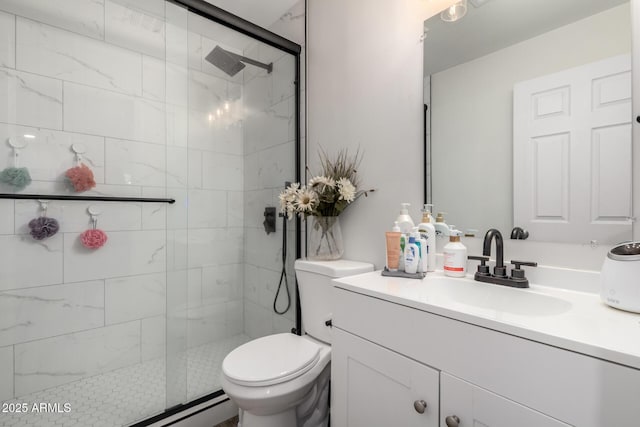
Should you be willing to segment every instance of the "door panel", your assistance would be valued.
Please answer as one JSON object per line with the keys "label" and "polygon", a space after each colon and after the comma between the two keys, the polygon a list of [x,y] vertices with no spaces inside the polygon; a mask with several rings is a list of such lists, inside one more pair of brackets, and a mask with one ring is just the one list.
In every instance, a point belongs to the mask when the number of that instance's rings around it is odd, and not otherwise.
{"label": "door panel", "polygon": [[[336,427],[385,427],[389,426],[420,427],[438,426],[438,408],[439,376],[438,371],[382,347],[338,329],[334,327],[332,363],[332,425]],[[414,407],[414,402],[426,402],[426,409],[420,414]]]}
{"label": "door panel", "polygon": [[622,55],[520,83],[514,85],[514,225],[527,229],[535,240],[576,242],[603,241],[623,241],[631,232],[632,221],[631,166],[631,80],[629,55]]}
{"label": "door panel", "polygon": [[441,427],[448,427],[446,419],[454,416],[459,417],[459,426],[492,427],[560,427],[569,425],[471,384],[448,374],[441,373]]}

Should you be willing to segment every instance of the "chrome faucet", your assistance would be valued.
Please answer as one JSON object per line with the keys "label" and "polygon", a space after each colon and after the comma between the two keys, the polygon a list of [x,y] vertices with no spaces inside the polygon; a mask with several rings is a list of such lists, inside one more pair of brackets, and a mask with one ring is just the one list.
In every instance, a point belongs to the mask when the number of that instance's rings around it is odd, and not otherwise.
{"label": "chrome faucet", "polygon": [[[489,229],[485,235],[483,243],[483,256],[468,256],[469,259],[481,261],[473,280],[490,283],[520,288],[525,288],[529,287],[529,282],[520,266],[524,265],[537,267],[536,262],[516,261],[509,261],[515,266],[511,271],[511,275],[507,276],[504,264],[504,245],[503,238],[499,230],[495,229]],[[489,268],[486,264],[489,260],[491,252],[491,244],[494,239],[496,243],[496,264],[492,275]]]}

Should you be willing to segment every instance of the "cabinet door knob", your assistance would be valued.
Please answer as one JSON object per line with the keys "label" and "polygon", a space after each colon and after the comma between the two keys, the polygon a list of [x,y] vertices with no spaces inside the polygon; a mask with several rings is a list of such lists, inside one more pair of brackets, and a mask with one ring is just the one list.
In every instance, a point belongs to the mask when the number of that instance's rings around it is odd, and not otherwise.
{"label": "cabinet door knob", "polygon": [[423,400],[417,400],[415,401],[414,402],[414,408],[418,413],[423,414],[425,411],[427,407],[427,403]]}
{"label": "cabinet door knob", "polygon": [[456,415],[446,416],[445,422],[447,426],[448,427],[458,427],[460,422],[460,419]]}

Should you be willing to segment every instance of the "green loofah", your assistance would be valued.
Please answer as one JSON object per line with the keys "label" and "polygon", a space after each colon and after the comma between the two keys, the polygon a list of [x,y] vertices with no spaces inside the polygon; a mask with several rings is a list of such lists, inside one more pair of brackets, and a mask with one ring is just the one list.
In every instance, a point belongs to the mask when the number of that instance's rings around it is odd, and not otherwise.
{"label": "green loofah", "polygon": [[0,181],[11,185],[15,187],[19,190],[21,190],[31,183],[31,178],[27,168],[22,168],[8,167],[0,172]]}

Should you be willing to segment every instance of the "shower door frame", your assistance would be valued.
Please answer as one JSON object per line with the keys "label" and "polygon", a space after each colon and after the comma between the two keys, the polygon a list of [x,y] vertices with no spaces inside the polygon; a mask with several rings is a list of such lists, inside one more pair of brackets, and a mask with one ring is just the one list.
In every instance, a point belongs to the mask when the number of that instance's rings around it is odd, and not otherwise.
{"label": "shower door frame", "polygon": [[[301,46],[296,43],[203,0],[164,0],[168,2],[181,6],[194,13],[219,24],[248,36],[256,40],[294,56],[295,64],[295,75],[294,79],[295,95],[295,182],[301,182],[301,156],[302,152],[301,139]],[[181,412],[210,401],[211,405],[187,416],[188,417],[209,409],[222,403],[229,399],[219,399],[226,393],[221,389],[195,400],[169,408],[162,413],[131,425],[130,427],[145,427],[175,415]],[[301,313],[297,279],[295,279],[295,299],[296,325],[291,332],[301,336],[302,328]],[[296,215],[295,253],[296,259],[300,258],[302,253],[301,236],[301,219]]]}

